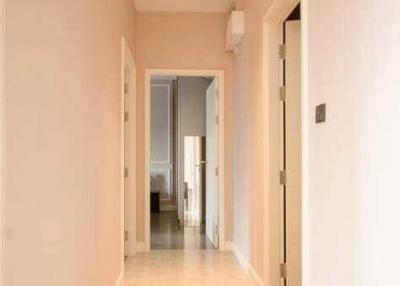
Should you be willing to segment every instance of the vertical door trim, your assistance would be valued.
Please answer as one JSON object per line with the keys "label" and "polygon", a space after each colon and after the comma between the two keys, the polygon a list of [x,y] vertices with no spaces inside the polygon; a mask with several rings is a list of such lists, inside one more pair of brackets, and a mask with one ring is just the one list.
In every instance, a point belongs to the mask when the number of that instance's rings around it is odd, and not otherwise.
{"label": "vertical door trim", "polygon": [[223,70],[208,70],[186,69],[146,69],[145,72],[145,169],[144,176],[145,174],[144,205],[145,214],[144,217],[145,232],[144,251],[150,251],[150,197],[150,130],[151,124],[150,126],[151,111],[150,106],[151,84],[151,77],[155,75],[192,76],[197,76],[214,77],[218,78],[219,102],[219,109],[218,111],[220,118],[218,126],[218,132],[219,144],[218,148],[219,156],[218,162],[219,166],[219,235],[219,250],[225,250],[225,187],[224,160],[225,156],[224,151],[224,89],[225,85],[224,72]]}
{"label": "vertical door trim", "polygon": [[[136,64],[128,42],[123,36],[121,42],[121,92],[120,123],[121,127],[120,132],[120,144],[121,154],[120,175],[121,181],[120,185],[121,199],[121,257],[122,269],[124,269],[125,253],[125,243],[128,243],[128,256],[134,256],[136,253],[136,183],[135,178],[136,170]],[[125,198],[125,167],[129,168],[128,177],[128,186],[130,213],[132,217],[128,222],[128,242],[125,242]],[[126,110],[128,113],[128,119],[130,123],[128,126],[128,138],[129,142],[133,142],[133,148],[127,149],[128,160],[127,167],[125,164],[125,115]],[[131,82],[133,84],[128,87],[128,99],[125,98],[125,86],[126,80],[125,69],[127,65],[133,68],[128,75],[130,84]]]}
{"label": "vertical door trim", "polygon": [[[266,284],[277,285],[282,285],[283,281],[280,276],[280,265],[282,257],[282,243],[280,240],[282,229],[279,222],[282,218],[280,206],[282,198],[281,186],[279,180],[279,173],[281,169],[280,145],[277,141],[281,137],[280,124],[280,90],[281,80],[280,75],[276,71],[281,69],[279,54],[279,46],[282,42],[282,24],[300,1],[298,0],[276,0],[268,10],[264,17],[263,24],[263,100],[265,154],[264,162],[265,176],[267,184],[264,194],[264,231],[266,234],[264,238],[264,275],[266,278]],[[307,79],[304,67],[306,60],[302,53],[302,85]],[[305,114],[308,114],[302,109],[302,126],[306,125]],[[302,0],[302,11],[304,10],[306,0]],[[306,94],[302,87],[302,104],[304,107],[303,94]],[[307,42],[302,33],[302,43]],[[303,163],[302,177],[304,177],[304,160]],[[305,17],[302,12],[302,26]],[[302,137],[305,138],[304,131],[302,131]],[[303,139],[303,147],[302,154],[305,146]],[[302,190],[305,189],[303,180]]]}
{"label": "vertical door trim", "polygon": [[309,186],[309,152],[309,113],[310,115],[309,100],[308,69],[309,65],[308,26],[308,6],[309,0],[301,0],[301,105],[302,121],[301,119],[302,130],[301,134],[302,138],[301,145],[302,143],[302,166],[301,175],[302,185],[301,183],[302,194],[301,198],[302,202],[301,208],[302,216],[302,242],[301,246],[302,250],[302,258],[301,262],[302,270],[302,285],[310,285],[310,279],[311,275],[309,257],[309,249],[308,244],[310,243],[309,232],[309,211],[308,201],[309,192],[308,194]]}
{"label": "vertical door trim", "polygon": [[[284,285],[292,286],[295,285],[301,285],[301,252],[301,232],[301,178],[299,177],[301,170],[301,103],[299,99],[301,100],[301,60],[300,56],[301,48],[301,30],[301,19],[293,15],[283,23],[283,41],[286,48],[286,56],[284,61],[283,76],[283,84],[286,88],[286,93],[287,97],[283,104],[283,144],[284,152],[283,156],[285,172],[288,176],[284,186],[284,204],[283,208],[284,228],[284,263],[287,270],[284,280]],[[292,129],[294,123],[296,128]],[[296,73],[293,73],[294,69]]]}

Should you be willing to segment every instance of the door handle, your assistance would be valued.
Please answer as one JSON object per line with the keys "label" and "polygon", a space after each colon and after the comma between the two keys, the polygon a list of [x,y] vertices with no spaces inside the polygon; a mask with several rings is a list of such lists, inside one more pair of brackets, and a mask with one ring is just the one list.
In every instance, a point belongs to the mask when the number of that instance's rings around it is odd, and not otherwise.
{"label": "door handle", "polygon": [[201,167],[202,165],[206,165],[207,163],[207,161],[200,161],[199,164],[196,164],[196,167]]}

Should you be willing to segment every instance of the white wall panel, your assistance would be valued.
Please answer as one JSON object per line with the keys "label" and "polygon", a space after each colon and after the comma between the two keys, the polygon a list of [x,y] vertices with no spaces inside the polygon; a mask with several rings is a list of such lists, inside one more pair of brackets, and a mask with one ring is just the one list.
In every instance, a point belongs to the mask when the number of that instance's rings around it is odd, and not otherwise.
{"label": "white wall panel", "polygon": [[171,201],[173,196],[172,193],[172,151],[171,147],[172,141],[172,125],[172,81],[158,83],[154,81],[151,86],[151,175],[151,190],[154,191],[160,192],[160,198],[164,201]]}

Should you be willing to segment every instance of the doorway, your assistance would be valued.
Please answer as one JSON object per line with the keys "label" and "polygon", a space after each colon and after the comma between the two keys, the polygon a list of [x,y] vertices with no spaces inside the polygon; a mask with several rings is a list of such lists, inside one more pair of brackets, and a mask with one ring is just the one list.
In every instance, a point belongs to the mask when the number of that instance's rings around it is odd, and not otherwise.
{"label": "doorway", "polygon": [[[147,70],[146,75],[146,165],[145,172],[146,176],[145,211],[145,251],[152,249],[177,249],[192,248],[196,249],[215,248],[221,248],[224,228],[223,187],[223,121],[219,120],[223,114],[223,83],[223,72],[216,71],[162,70]],[[201,97],[190,101],[190,96],[195,96],[191,90],[194,85],[199,91],[200,85],[202,90]],[[199,115],[199,106],[203,106],[203,115]],[[163,172],[161,164],[165,164]],[[162,131],[155,134],[155,130]]]}
{"label": "doorway", "polygon": [[282,256],[282,273],[283,285],[294,286],[301,286],[301,189],[301,99],[301,8],[299,3],[285,21],[282,28],[283,37],[281,57],[283,69],[282,68],[281,104],[282,150],[282,169],[281,174],[282,196],[282,220],[283,228],[282,239],[283,243]]}
{"label": "doorway", "polygon": [[268,186],[264,199],[268,210],[265,214],[265,227],[268,234],[266,241],[267,249],[265,253],[266,271],[270,274],[268,283],[272,285],[300,286],[302,282],[301,262],[302,258],[302,155],[302,102],[301,83],[302,79],[301,44],[301,7],[298,0],[277,0],[266,16],[264,23],[264,75],[266,122],[266,154]]}

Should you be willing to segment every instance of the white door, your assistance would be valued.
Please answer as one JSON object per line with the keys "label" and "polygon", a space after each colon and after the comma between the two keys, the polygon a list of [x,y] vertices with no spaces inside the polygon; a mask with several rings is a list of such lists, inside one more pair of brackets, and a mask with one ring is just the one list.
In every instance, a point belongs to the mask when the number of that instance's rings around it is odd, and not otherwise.
{"label": "white door", "polygon": [[219,207],[218,209],[219,201],[218,176],[218,130],[217,126],[218,106],[218,101],[217,90],[218,82],[215,78],[207,89],[206,98],[206,234],[208,238],[212,243],[215,248],[219,248],[219,230],[218,232],[219,224]]}
{"label": "white door", "polygon": [[201,204],[201,144],[201,136],[184,136],[184,181],[186,186],[185,203],[185,226],[194,227],[200,226]]}
{"label": "white door", "polygon": [[287,269],[287,286],[301,286],[301,66],[300,62],[301,54],[301,28],[300,21],[286,21],[286,102],[286,170],[287,174],[286,189],[286,230],[287,234],[286,247]]}

